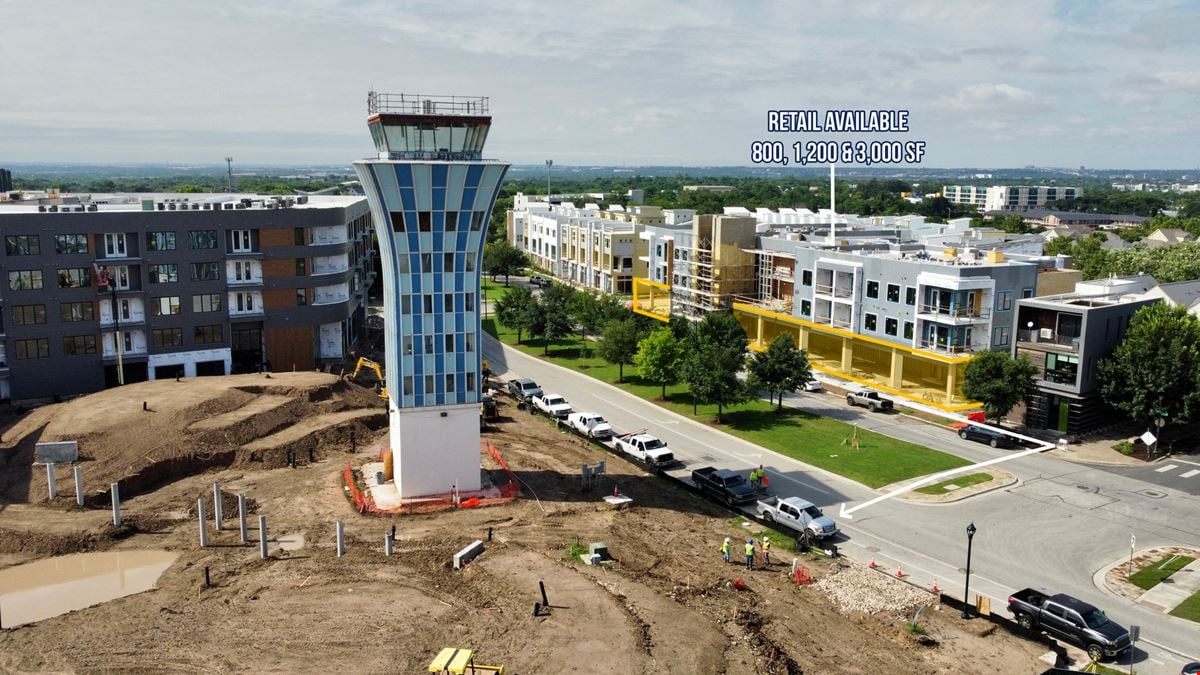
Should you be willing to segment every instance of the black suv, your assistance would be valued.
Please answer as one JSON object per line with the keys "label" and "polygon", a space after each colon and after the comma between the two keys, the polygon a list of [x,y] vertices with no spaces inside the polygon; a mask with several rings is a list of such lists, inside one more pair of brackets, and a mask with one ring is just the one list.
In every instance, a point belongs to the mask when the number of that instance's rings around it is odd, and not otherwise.
{"label": "black suv", "polygon": [[1018,441],[1009,435],[987,428],[975,425],[968,425],[959,429],[958,434],[961,438],[968,440],[972,440],[989,444],[992,448],[1007,447],[1015,445]]}

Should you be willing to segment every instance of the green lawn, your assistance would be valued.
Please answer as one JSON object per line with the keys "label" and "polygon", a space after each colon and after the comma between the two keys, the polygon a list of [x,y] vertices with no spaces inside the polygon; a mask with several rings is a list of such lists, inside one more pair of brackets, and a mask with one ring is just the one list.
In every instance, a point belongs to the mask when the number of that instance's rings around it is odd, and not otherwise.
{"label": "green lawn", "polygon": [[1134,573],[1128,581],[1145,590],[1150,589],[1193,561],[1194,558],[1186,556],[1166,556]]}
{"label": "green lawn", "polygon": [[485,275],[481,282],[481,289],[484,300],[490,302],[497,300],[504,296],[508,291],[508,287],[504,287],[503,278],[499,277],[497,282],[492,282],[490,278]]}
{"label": "green lawn", "polygon": [[1171,615],[1187,619],[1200,624],[1200,592],[1198,592],[1170,611]]}
{"label": "green lawn", "polygon": [[947,490],[945,486],[952,485],[956,485],[959,489],[986,482],[992,479],[991,475],[987,473],[975,473],[956,477],[937,483],[919,488],[915,490],[916,492],[933,495],[952,494],[958,490]]}
{"label": "green lawn", "polygon": [[[768,401],[756,400],[724,410],[722,429],[731,434],[793,458],[855,480],[873,488],[928,474],[968,465],[967,461],[959,457],[864,430],[858,430],[858,448],[852,444],[853,426],[836,420],[789,408],[778,411]],[[554,363],[586,374],[599,380],[620,386],[628,392],[684,415],[693,415],[693,403],[685,384],[666,387],[666,399],[661,399],[661,387],[640,379],[634,366],[625,367],[625,382],[618,384],[618,367],[601,360],[592,349],[590,356],[580,356],[580,337],[575,336],[550,344],[549,355]],[[515,333],[490,318],[483,321],[483,330],[528,354],[542,356],[545,350],[543,342],[537,339],[524,339],[521,345],[515,345]],[[717,410],[715,405],[698,405],[696,417],[707,422],[715,420]]]}

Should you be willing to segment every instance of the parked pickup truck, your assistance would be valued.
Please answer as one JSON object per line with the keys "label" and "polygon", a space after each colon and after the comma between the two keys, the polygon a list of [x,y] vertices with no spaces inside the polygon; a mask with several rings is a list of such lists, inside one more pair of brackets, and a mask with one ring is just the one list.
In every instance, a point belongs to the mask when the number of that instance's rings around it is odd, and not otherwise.
{"label": "parked pickup truck", "polygon": [[614,432],[611,426],[600,414],[593,412],[579,412],[568,415],[568,424],[577,432],[589,438],[600,440],[605,440],[611,438]]}
{"label": "parked pickup truck", "polygon": [[654,436],[648,434],[640,433],[620,436],[615,438],[615,446],[617,450],[655,467],[662,468],[675,464],[676,460],[666,443]]}
{"label": "parked pickup truck", "polygon": [[692,471],[692,481],[701,491],[712,495],[724,501],[730,505],[748,503],[756,500],[757,490],[740,474],[730,470],[714,468],[710,466],[697,469]]}
{"label": "parked pickup truck", "polygon": [[769,522],[784,525],[798,532],[808,531],[817,538],[829,537],[837,533],[838,529],[834,521],[822,513],[820,509],[810,502],[796,497],[781,498],[776,496],[765,500],[759,500],[756,507],[757,515]]}
{"label": "parked pickup truck", "polygon": [[571,406],[563,396],[556,394],[544,394],[544,395],[532,398],[532,403],[539,411],[548,416],[557,419],[566,419],[569,414],[573,412]]}
{"label": "parked pickup truck", "polygon": [[1047,633],[1053,636],[1083,647],[1091,658],[1098,660],[1119,655],[1129,649],[1131,644],[1128,630],[1107,618],[1101,610],[1089,604],[1064,594],[1049,596],[1033,589],[1026,589],[1013,594],[1008,598],[1009,610],[1023,629]]}
{"label": "parked pickup truck", "polygon": [[847,404],[851,406],[861,406],[866,407],[873,412],[881,410],[887,411],[893,409],[894,405],[893,401],[884,397],[877,391],[870,389],[863,389],[858,391],[848,393],[846,397]]}
{"label": "parked pickup truck", "polygon": [[528,378],[521,378],[510,380],[507,384],[508,393],[518,400],[527,402],[534,397],[538,397],[542,396],[543,392],[536,382]]}

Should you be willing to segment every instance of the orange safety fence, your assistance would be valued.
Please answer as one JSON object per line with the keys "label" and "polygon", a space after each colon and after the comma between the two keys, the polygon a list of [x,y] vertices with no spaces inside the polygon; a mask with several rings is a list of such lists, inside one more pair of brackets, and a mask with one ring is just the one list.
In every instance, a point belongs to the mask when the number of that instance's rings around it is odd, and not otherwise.
{"label": "orange safety fence", "polygon": [[[430,512],[456,507],[465,508],[493,505],[510,501],[518,496],[520,489],[518,479],[498,450],[491,442],[485,441],[488,453],[506,475],[509,481],[502,487],[479,491],[456,493],[452,491],[430,495],[392,509],[379,509],[368,491],[359,488],[352,467],[348,465],[342,476],[347,490],[347,495],[360,513],[382,515]],[[378,456],[381,462],[388,449],[381,449]]]}
{"label": "orange safety fence", "polygon": [[350,498],[359,512],[364,514],[374,510],[374,504],[370,495],[358,487],[352,467],[349,463],[344,471],[343,478],[344,484],[348,492]]}

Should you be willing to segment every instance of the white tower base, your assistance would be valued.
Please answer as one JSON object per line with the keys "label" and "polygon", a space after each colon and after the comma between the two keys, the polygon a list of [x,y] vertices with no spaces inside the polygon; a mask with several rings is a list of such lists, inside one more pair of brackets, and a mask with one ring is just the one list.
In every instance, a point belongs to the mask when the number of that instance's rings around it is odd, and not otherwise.
{"label": "white tower base", "polygon": [[481,472],[478,404],[439,406],[391,410],[391,445],[393,450],[395,483],[401,498],[419,497],[449,492],[454,486],[461,492],[479,490],[481,486]]}

